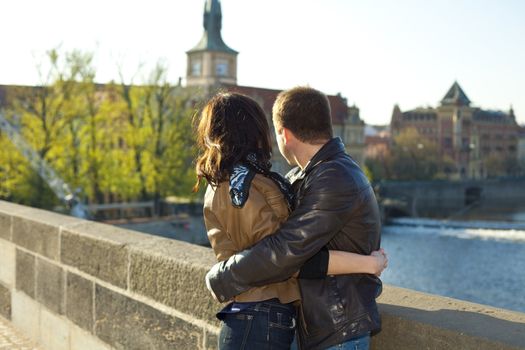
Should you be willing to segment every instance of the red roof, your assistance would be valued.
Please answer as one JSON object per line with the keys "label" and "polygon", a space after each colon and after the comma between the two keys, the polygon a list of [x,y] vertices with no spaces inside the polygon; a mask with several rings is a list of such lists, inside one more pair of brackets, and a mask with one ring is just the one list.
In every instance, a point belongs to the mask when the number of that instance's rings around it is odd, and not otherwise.
{"label": "red roof", "polygon": [[[268,116],[271,116],[272,107],[277,95],[283,90],[279,90],[235,85],[224,85],[225,89],[232,92],[237,92],[249,96],[259,103]],[[333,124],[337,125],[342,124],[347,117],[347,111],[348,107],[345,99],[339,95],[327,95],[330,104]]]}

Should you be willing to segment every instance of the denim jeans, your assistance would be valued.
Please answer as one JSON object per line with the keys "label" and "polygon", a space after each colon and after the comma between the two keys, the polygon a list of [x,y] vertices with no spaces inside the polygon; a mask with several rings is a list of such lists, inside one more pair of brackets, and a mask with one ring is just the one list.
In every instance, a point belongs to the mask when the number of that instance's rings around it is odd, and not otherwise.
{"label": "denim jeans", "polygon": [[236,313],[226,314],[221,324],[221,329],[219,339],[219,349],[224,350],[239,350],[246,349],[255,350],[262,349],[289,350],[294,337],[296,321],[295,308],[292,304],[282,304],[275,300],[271,300],[258,303],[248,308]]}
{"label": "denim jeans", "polygon": [[370,344],[370,334],[365,334],[367,335],[363,336],[349,340],[341,344],[335,345],[328,348],[325,350],[369,350]]}

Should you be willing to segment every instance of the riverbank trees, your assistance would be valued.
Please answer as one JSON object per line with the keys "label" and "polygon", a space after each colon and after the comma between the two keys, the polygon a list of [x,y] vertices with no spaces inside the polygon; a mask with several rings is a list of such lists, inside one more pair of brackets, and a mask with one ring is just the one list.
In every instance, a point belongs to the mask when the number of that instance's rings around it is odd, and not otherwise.
{"label": "riverbank trees", "polygon": [[[145,78],[138,82],[123,80],[102,85],[96,83],[96,70],[91,53],[76,51],[62,53],[52,49],[39,67],[40,85],[33,87],[16,87],[9,90],[4,102],[3,110],[4,114],[27,142],[73,189],[77,189],[88,203],[98,203],[153,200],[157,202],[167,196],[191,196],[191,188],[195,178],[192,165],[194,150],[192,138],[192,120],[198,97],[167,80],[167,68],[160,63],[149,72],[140,71]],[[50,209],[59,202],[46,184],[30,166],[17,148],[0,131],[0,198],[33,206]]]}

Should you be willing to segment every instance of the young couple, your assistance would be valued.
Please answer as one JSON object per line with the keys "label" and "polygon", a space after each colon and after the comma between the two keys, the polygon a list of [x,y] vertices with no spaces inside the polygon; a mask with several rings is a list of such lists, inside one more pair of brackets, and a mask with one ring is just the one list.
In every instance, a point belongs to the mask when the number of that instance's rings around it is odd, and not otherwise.
{"label": "young couple", "polygon": [[381,282],[378,277],[387,264],[387,257],[380,248],[380,217],[374,193],[366,177],[352,158],[347,154],[341,139],[333,137],[329,102],[325,94],[308,87],[298,87],[279,94],[273,108],[273,123],[280,152],[290,165],[297,166],[285,178],[270,170],[271,144],[270,128],[261,107],[249,97],[234,93],[220,93],[211,99],[201,113],[197,135],[200,153],[197,159],[198,184],[203,177],[208,184],[204,202],[204,217],[210,241],[219,262],[208,273],[205,282],[217,301],[230,302],[216,316],[223,321],[218,344],[221,349],[290,349],[295,333],[300,349],[369,349],[370,335],[380,330],[380,318],[375,300],[381,291]]}

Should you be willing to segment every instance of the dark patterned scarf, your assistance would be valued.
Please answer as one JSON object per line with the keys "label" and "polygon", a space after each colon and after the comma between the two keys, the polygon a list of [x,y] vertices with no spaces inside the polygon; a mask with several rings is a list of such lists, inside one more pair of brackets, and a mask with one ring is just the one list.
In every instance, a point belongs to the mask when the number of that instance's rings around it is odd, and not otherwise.
{"label": "dark patterned scarf", "polygon": [[235,207],[242,208],[248,199],[249,191],[252,181],[256,173],[258,173],[272,180],[278,187],[283,194],[287,202],[289,210],[293,210],[294,198],[294,194],[290,184],[283,176],[275,172],[270,171],[272,163],[260,161],[255,153],[250,153],[244,161],[234,166],[230,178],[230,195],[232,203]]}

